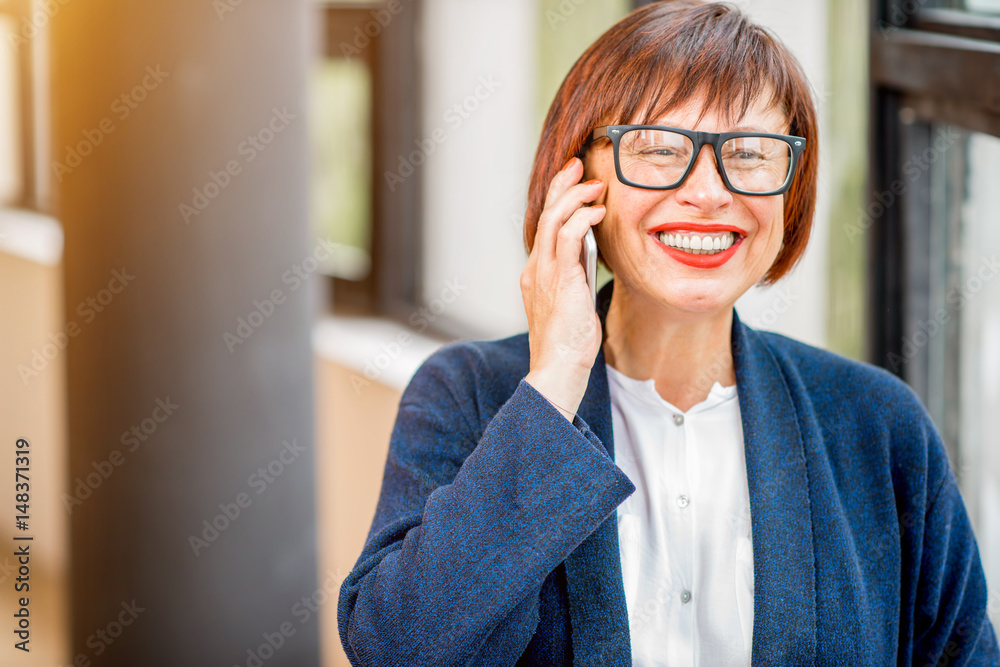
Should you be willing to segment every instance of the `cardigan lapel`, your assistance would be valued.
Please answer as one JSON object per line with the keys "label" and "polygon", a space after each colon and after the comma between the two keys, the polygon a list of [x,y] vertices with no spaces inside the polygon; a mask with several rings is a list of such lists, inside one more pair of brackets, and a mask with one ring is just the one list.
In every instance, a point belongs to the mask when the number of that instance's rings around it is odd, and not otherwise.
{"label": "cardigan lapel", "polygon": [[811,506],[805,452],[798,421],[798,412],[781,368],[760,334],[742,323],[733,309],[732,347],[743,430],[751,512],[754,577],[753,665],[814,664],[817,639],[815,560]]}
{"label": "cardigan lapel", "polygon": [[[616,512],[612,512],[610,516],[579,546],[565,559],[574,667],[587,666],[631,667],[631,651],[626,604],[621,568]],[[578,412],[605,447],[614,461],[614,450],[610,395],[602,344],[590,376],[588,386]],[[611,280],[598,294],[598,312],[603,329],[613,287]]]}
{"label": "cardigan lapel", "polygon": [[[755,586],[754,607],[753,665],[812,664],[816,649],[816,595],[812,525],[805,456],[794,405],[780,368],[757,332],[743,325],[733,308],[732,347],[745,446],[751,512]],[[600,665],[631,666],[631,650],[615,511],[565,561],[574,665]],[[595,361],[579,412],[614,460],[613,428],[606,365],[602,346]],[[603,329],[613,290],[613,279],[598,294],[598,312]]]}

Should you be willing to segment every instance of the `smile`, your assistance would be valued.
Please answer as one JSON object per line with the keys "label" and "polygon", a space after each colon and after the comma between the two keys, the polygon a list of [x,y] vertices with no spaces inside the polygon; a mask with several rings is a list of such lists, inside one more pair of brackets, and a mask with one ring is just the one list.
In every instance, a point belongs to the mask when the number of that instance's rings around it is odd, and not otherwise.
{"label": "smile", "polygon": [[726,263],[736,252],[745,237],[736,232],[729,231],[706,233],[702,232],[666,231],[651,234],[658,246],[679,262],[697,268],[716,268]]}
{"label": "smile", "polygon": [[718,253],[727,249],[735,243],[738,237],[737,232],[726,232],[706,234],[701,233],[667,232],[658,232],[658,240],[665,245],[688,252],[695,255],[710,255]]}

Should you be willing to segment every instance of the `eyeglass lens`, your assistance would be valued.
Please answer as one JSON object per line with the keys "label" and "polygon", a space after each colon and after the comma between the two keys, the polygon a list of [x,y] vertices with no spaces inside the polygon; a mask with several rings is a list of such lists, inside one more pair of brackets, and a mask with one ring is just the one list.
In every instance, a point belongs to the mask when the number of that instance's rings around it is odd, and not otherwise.
{"label": "eyeglass lens", "polygon": [[[671,186],[678,183],[694,156],[692,139],[682,134],[664,130],[639,129],[626,131],[620,138],[619,159],[621,170],[626,179],[639,185],[656,186]],[[782,139],[752,136],[731,138],[722,145],[722,167],[733,187],[749,192],[766,192],[780,188],[788,177],[792,156],[791,146]]]}

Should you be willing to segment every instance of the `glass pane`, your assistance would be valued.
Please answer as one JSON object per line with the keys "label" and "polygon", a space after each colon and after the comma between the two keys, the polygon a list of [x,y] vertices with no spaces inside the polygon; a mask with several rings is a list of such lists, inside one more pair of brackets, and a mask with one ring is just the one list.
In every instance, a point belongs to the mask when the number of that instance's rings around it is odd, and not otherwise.
{"label": "glass pane", "polygon": [[1000,0],[964,0],[964,8],[970,11],[975,12],[993,14],[1000,14]]}
{"label": "glass pane", "polygon": [[780,139],[757,137],[743,137],[730,140],[722,145],[723,165],[727,176],[735,187],[752,192],[765,192],[778,189],[785,183],[791,165],[792,147],[786,142]]}
{"label": "glass pane", "polygon": [[332,257],[323,270],[330,275],[351,280],[361,280],[367,276],[370,268],[371,216],[371,77],[366,65],[360,60],[333,59],[320,61],[314,66],[310,80],[310,140],[312,155],[311,217],[314,234],[335,244]]}
{"label": "glass pane", "polygon": [[950,290],[946,298],[959,310],[960,368],[958,407],[960,416],[959,457],[958,476],[974,521],[983,563],[992,592],[990,610],[993,624],[1000,627],[1000,452],[996,436],[996,415],[1000,414],[1000,212],[1000,190],[996,186],[997,169],[1000,164],[1000,139],[979,133],[968,133],[964,154],[963,181],[948,189],[944,198],[956,205],[960,213],[958,252],[961,267],[958,285]]}
{"label": "glass pane", "polygon": [[642,129],[629,131],[623,134],[619,142],[619,160],[623,175],[629,180],[642,185],[659,186],[667,186],[678,182],[687,168],[693,152],[693,144],[687,136],[669,131]]}
{"label": "glass pane", "polygon": [[[939,8],[946,9],[963,10],[975,13],[988,14],[995,15],[1000,14],[1000,0],[932,0],[920,3],[920,8]],[[907,3],[905,3],[901,10],[907,13],[913,13],[907,9]]]}
{"label": "glass pane", "polygon": [[[19,120],[19,105],[17,69],[18,48],[1,48],[0,53],[0,206],[14,204],[21,196],[21,178]],[[12,17],[0,15],[0,35],[7,36],[16,34],[19,28]]]}
{"label": "glass pane", "polygon": [[[943,439],[975,531],[990,591],[990,611],[992,622],[1000,627],[1000,453],[994,433],[995,415],[1000,413],[1000,240],[1000,191],[994,186],[1000,160],[1000,139],[944,124],[904,124],[904,152],[910,153],[901,169],[907,185],[906,225],[911,232],[907,239],[906,317],[903,347],[906,380],[922,398]],[[926,237],[920,230],[928,223]]]}

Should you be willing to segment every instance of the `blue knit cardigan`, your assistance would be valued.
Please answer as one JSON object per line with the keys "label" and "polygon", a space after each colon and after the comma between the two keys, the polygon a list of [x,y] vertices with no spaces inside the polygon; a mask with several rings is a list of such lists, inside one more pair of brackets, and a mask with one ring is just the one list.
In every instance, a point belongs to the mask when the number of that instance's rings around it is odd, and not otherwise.
{"label": "blue knit cardigan", "polygon": [[[605,358],[599,351],[578,415],[571,424],[524,379],[530,367],[527,333],[499,340],[452,343],[438,350],[417,371],[403,394],[392,434],[378,505],[364,549],[339,591],[338,620],[341,642],[352,664],[371,666],[496,666],[631,665],[629,631],[621,571],[615,510],[636,488],[614,463],[613,432]],[[986,615],[987,591],[975,539],[940,437],[917,395],[892,373],[779,335],[748,328],[733,310],[732,345],[748,472],[755,578],[752,665],[1000,665],[996,636]],[[603,325],[614,282],[600,290],[598,311]]]}

